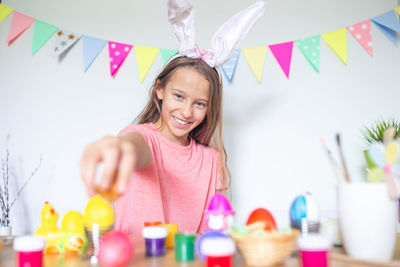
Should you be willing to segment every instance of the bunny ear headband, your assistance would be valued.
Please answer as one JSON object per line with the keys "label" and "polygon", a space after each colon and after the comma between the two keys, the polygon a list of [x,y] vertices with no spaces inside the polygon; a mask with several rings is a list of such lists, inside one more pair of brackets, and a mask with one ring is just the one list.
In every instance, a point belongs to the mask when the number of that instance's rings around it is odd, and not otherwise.
{"label": "bunny ear headband", "polygon": [[190,0],[167,0],[168,18],[179,41],[180,45],[178,54],[170,59],[172,60],[178,57],[185,56],[189,58],[200,58],[212,67],[217,67],[222,65],[229,60],[233,53],[236,46],[239,42],[255,23],[264,13],[264,1],[258,1],[238,13],[223,24],[214,34],[212,38],[212,48],[209,50],[200,50],[195,43],[194,10]]}

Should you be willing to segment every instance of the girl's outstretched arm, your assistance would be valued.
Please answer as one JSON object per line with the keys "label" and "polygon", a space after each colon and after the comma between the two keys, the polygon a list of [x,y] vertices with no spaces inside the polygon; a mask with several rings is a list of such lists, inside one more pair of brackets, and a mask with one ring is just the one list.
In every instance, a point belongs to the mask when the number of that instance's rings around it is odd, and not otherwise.
{"label": "girl's outstretched arm", "polygon": [[96,169],[100,163],[104,163],[101,176],[101,180],[98,185],[103,190],[110,190],[113,185],[118,193],[123,193],[134,170],[140,170],[146,168],[152,162],[152,153],[150,147],[140,133],[136,132],[131,132],[122,136],[107,136],[91,144],[86,147],[81,158],[80,164],[81,176],[87,187],[90,197],[96,193],[95,185],[95,179]]}

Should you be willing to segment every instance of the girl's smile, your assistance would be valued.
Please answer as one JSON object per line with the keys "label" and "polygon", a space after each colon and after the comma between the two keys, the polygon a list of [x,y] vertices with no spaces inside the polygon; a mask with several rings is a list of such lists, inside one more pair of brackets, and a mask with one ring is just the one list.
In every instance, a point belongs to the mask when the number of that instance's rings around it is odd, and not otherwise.
{"label": "girl's smile", "polygon": [[210,83],[197,71],[191,68],[178,68],[172,75],[164,88],[157,88],[156,92],[158,99],[162,100],[161,113],[160,118],[155,124],[162,134],[168,139],[180,145],[188,145],[189,141],[188,137],[190,132],[198,126],[204,119],[206,117],[210,92]]}

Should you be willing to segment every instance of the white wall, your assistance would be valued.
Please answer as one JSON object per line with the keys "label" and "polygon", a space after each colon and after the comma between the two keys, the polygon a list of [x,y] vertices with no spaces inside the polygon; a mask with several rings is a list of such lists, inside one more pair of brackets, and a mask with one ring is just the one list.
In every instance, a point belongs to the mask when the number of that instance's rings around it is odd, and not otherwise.
{"label": "white wall", "polygon": [[[288,81],[271,53],[267,54],[262,84],[257,82],[243,56],[240,56],[233,84],[225,83],[224,134],[232,177],[233,206],[241,223],[253,208],[263,206],[274,212],[281,227],[288,226],[288,209],[293,198],[306,190],[314,194],[324,214],[335,214],[335,178],[320,144],[322,137],[337,157],[334,135],[337,131],[342,133],[344,150],[353,180],[362,180],[362,150],[365,146],[359,130],[365,124],[370,125],[378,116],[400,118],[399,100],[400,96],[399,73],[400,51],[372,24],[374,58],[370,57],[348,33],[348,66],[344,65],[321,38],[321,73],[315,72],[298,49],[294,48],[290,77]],[[53,38],[32,58],[31,51],[33,31],[32,26],[9,47],[6,42],[11,20],[11,15],[0,24],[0,155],[5,159],[6,135],[11,135],[8,147],[12,155],[11,164],[20,185],[34,168],[42,155],[43,161],[39,171],[14,207],[12,221],[15,234],[32,232],[38,227],[42,203],[47,200],[53,204],[61,216],[71,208],[83,212],[87,197],[79,175],[78,161],[85,145],[106,134],[114,134],[137,115],[146,102],[149,85],[162,66],[161,56],[157,58],[144,82],[140,85],[134,53],[130,54],[115,77],[110,78],[107,47],[102,51],[87,73],[82,72],[82,41],[78,42],[61,62],[52,56]],[[4,4],[33,17],[63,28],[103,39],[140,45],[167,48],[177,48],[177,41],[168,23],[164,1],[42,0],[2,0]],[[239,47],[250,47],[290,41],[332,31],[378,15],[397,6],[396,0],[339,0],[335,1],[305,0],[266,0],[266,13],[241,43]],[[251,0],[233,1],[195,0],[197,33],[197,42],[201,48],[208,48],[212,34],[227,18],[255,1]]]}

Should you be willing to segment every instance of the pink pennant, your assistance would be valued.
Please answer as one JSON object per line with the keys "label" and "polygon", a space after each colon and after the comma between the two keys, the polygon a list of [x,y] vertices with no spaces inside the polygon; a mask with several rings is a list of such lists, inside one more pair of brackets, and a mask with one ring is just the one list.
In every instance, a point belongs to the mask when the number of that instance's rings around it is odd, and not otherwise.
{"label": "pink pennant", "polygon": [[131,50],[133,46],[133,45],[115,42],[108,41],[109,53],[110,66],[111,76],[114,76],[116,72],[119,68]]}
{"label": "pink pennant", "polygon": [[284,72],[287,78],[289,78],[289,75],[291,62],[293,47],[293,41],[289,42],[271,45],[269,45],[269,47],[274,56],[278,62],[280,66]]}
{"label": "pink pennant", "polygon": [[25,15],[17,11],[14,11],[12,20],[9,32],[7,42],[9,46],[17,37],[18,37],[31,25],[34,23],[35,19]]}
{"label": "pink pennant", "polygon": [[370,31],[370,21],[369,19],[353,25],[347,27],[348,32],[356,39],[367,52],[370,56],[373,56],[373,52],[372,37]]}

